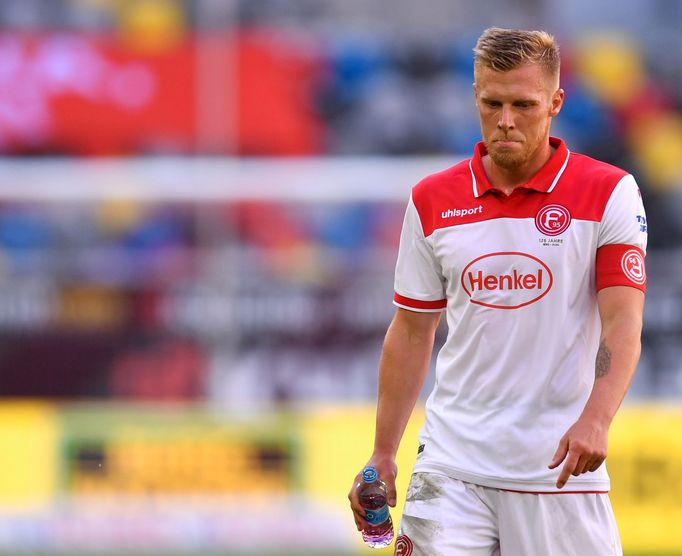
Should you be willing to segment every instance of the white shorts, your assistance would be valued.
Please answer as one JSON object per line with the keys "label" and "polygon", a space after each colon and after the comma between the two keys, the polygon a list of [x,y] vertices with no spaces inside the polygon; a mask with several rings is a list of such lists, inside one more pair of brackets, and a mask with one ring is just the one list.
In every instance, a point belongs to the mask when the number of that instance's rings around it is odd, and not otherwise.
{"label": "white shorts", "polygon": [[580,493],[538,494],[513,492],[480,486],[432,473],[413,473],[408,489],[406,502],[395,545],[395,556],[622,556],[622,549],[608,494]]}

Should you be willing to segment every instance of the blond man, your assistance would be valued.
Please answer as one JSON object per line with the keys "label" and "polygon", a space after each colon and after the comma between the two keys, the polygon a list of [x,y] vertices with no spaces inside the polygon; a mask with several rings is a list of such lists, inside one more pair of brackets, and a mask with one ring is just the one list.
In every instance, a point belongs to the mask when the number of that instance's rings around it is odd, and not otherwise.
{"label": "blond man", "polygon": [[[388,485],[389,505],[395,505],[396,451],[428,371],[436,328],[445,312],[449,334],[437,357],[435,386],[428,398],[418,452],[395,545],[395,555],[452,556],[600,556],[623,554],[608,495],[609,479],[605,464],[609,426],[628,389],[638,361],[645,286],[646,219],[636,180],[626,171],[570,151],[563,140],[550,136],[550,126],[563,105],[558,44],[547,32],[489,28],[476,43],[473,92],[483,135],[471,158],[422,180],[414,187],[407,206],[395,274],[395,316],[388,329],[380,362],[375,444],[369,462]],[[349,497],[358,530],[367,527],[355,490],[356,478]]]}

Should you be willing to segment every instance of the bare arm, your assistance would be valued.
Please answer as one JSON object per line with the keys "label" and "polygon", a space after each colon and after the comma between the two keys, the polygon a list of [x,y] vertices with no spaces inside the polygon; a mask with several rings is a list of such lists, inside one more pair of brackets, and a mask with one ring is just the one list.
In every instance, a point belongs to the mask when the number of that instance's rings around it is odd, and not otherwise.
{"label": "bare arm", "polygon": [[590,396],[579,418],[561,439],[557,450],[549,467],[554,468],[565,461],[557,482],[557,487],[562,488],[570,477],[598,469],[606,458],[609,427],[631,383],[640,354],[644,294],[639,290],[625,286],[616,286],[603,289],[598,294],[598,303],[602,326],[600,344],[595,363],[595,382]]}
{"label": "bare arm", "polygon": [[[397,473],[395,459],[399,444],[428,372],[436,330],[442,313],[423,313],[410,311],[398,308],[387,332],[379,366],[379,384],[374,451],[368,463],[376,468],[381,478],[387,485],[389,505],[395,506],[396,502],[395,480]],[[355,487],[362,477],[358,474],[349,493],[349,498],[358,530],[365,528],[364,512],[358,503]]]}

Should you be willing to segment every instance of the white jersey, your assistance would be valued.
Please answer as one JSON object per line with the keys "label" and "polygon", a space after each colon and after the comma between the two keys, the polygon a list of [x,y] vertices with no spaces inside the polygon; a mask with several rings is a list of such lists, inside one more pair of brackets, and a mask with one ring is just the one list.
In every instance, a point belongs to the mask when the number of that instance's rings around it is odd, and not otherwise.
{"label": "white jersey", "polygon": [[[395,276],[395,305],[413,311],[447,311],[448,337],[437,357],[435,386],[426,404],[426,420],[420,434],[420,450],[414,471],[439,473],[480,485],[527,492],[558,492],[555,485],[560,469],[547,469],[561,437],[580,415],[594,383],[600,324],[596,296],[598,289],[621,284],[645,290],[646,217],[635,178],[618,168],[569,151],[561,139],[550,138],[555,151],[551,159],[526,185],[518,187],[508,196],[491,187],[483,168],[484,144],[478,144],[472,158],[425,179],[413,188],[404,221]],[[595,472],[573,477],[561,491],[605,492],[610,488],[605,465]]]}

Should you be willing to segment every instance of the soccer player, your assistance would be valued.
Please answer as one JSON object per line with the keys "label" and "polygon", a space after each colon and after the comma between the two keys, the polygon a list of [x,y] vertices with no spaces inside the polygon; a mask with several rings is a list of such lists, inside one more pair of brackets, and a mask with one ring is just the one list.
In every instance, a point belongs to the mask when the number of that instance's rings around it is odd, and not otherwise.
{"label": "soccer player", "polygon": [[[398,533],[395,554],[431,556],[603,556],[623,553],[608,495],[609,479],[605,466],[609,426],[629,387],[639,356],[645,281],[646,220],[637,182],[628,172],[569,150],[563,140],[550,136],[550,124],[563,107],[558,46],[547,32],[489,28],[476,43],[473,90],[483,136],[470,159],[428,177],[414,187],[406,210],[395,273],[395,316],[388,329],[381,356],[374,450],[369,461],[387,484],[390,505],[395,505],[396,451],[428,371],[436,328],[444,311],[449,335],[437,357],[435,386],[429,396],[415,464]],[[348,494],[358,530],[367,526],[354,487]]]}

